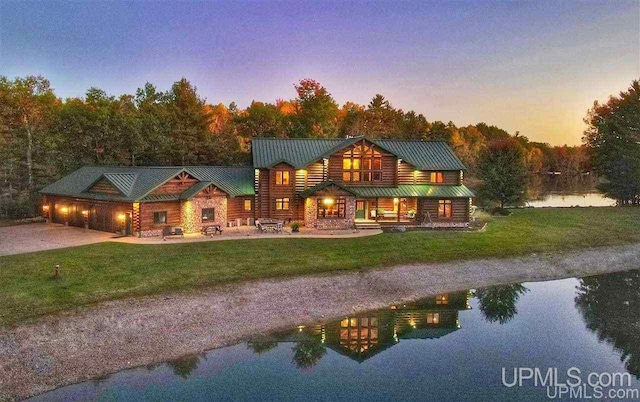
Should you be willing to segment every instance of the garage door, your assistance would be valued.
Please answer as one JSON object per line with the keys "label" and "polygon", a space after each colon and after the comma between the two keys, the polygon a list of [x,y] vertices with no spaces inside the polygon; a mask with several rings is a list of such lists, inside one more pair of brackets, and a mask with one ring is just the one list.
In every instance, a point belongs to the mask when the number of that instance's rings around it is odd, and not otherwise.
{"label": "garage door", "polygon": [[98,206],[94,206],[90,209],[89,222],[89,228],[95,230],[110,232],[116,232],[116,222],[114,210],[113,206],[103,205]]}

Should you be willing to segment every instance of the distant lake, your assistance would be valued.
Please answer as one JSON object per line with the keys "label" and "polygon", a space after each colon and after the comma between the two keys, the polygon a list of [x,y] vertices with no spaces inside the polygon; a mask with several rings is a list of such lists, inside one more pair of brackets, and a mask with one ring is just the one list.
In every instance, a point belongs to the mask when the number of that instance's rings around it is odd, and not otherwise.
{"label": "distant lake", "polygon": [[572,194],[564,194],[550,193],[542,195],[539,198],[530,200],[526,202],[526,206],[535,207],[599,207],[614,206],[616,205],[616,201],[597,192],[586,192],[588,193]]}
{"label": "distant lake", "polygon": [[513,368],[558,369],[558,381],[565,382],[568,368],[577,367],[585,382],[589,373],[629,373],[630,386],[615,387],[634,390],[640,389],[640,270],[621,273],[536,283],[513,284],[439,295],[413,303],[393,305],[381,310],[346,316],[336,321],[310,326],[301,326],[270,335],[256,336],[236,345],[152,366],[126,370],[101,379],[64,387],[34,398],[33,401],[154,401],[163,400],[228,401],[309,401],[313,400],[348,401],[397,401],[452,400],[457,401],[526,400],[547,401],[548,390],[525,381],[522,387],[504,387],[501,374],[504,367],[507,382],[513,381]]}

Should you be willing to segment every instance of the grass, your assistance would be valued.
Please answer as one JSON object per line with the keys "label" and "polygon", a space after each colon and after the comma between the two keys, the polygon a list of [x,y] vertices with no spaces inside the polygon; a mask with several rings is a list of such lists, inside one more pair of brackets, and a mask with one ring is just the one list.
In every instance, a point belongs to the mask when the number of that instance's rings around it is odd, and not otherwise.
{"label": "grass", "polygon": [[[12,324],[45,314],[110,299],[189,289],[249,279],[353,270],[421,262],[431,262],[483,258],[499,258],[533,253],[640,242],[640,210],[636,208],[577,208],[573,209],[528,209],[515,211],[512,216],[495,218],[484,233],[443,231],[392,233],[369,237],[345,239],[272,239],[187,243],[164,245],[136,245],[117,243],[106,243],[11,256],[0,257],[0,325]],[[61,264],[62,279],[52,279],[54,264]]]}

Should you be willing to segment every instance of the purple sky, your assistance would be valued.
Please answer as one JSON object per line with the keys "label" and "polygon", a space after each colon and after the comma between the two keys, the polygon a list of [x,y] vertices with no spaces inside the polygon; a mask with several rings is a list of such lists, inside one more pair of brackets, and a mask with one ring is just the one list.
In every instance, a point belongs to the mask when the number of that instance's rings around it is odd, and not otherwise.
{"label": "purple sky", "polygon": [[340,104],[350,100],[365,104],[378,92],[386,96],[395,107],[422,113],[430,120],[454,121],[459,126],[483,121],[552,145],[579,144],[584,126],[582,120],[595,99],[602,100],[625,89],[640,76],[640,1],[465,2],[461,1],[437,2],[180,2],[14,2],[0,1],[0,74],[12,77],[40,73],[49,79],[60,97],[82,96],[91,85],[113,94],[131,93],[148,81],[165,90],[184,75],[210,103],[235,101],[243,108],[255,99],[268,102],[295,97],[293,83],[303,78],[314,78],[326,86]]}

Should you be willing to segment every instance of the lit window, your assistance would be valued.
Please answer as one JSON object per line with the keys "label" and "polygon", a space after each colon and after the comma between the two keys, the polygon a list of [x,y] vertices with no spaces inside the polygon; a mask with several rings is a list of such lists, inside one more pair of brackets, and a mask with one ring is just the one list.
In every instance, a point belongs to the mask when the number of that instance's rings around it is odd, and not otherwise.
{"label": "lit window", "polygon": [[252,207],[252,203],[250,199],[245,199],[244,202],[244,211],[251,211]]}
{"label": "lit window", "polygon": [[160,211],[158,212],[154,212],[154,224],[166,224],[167,222],[167,212],[165,211]]}
{"label": "lit window", "polygon": [[330,198],[320,198],[316,201],[318,202],[317,218],[345,218],[346,200],[343,198],[336,199]]}
{"label": "lit window", "polygon": [[214,221],[214,208],[203,208],[202,211],[202,222],[207,222]]}
{"label": "lit window", "polygon": [[450,200],[439,200],[438,203],[438,217],[441,218],[451,218],[452,216],[452,201]]}
{"label": "lit window", "polygon": [[430,182],[433,183],[443,183],[443,173],[441,172],[431,172],[430,175]]}
{"label": "lit window", "polygon": [[290,183],[290,172],[288,171],[282,171],[278,170],[277,172],[276,170],[276,184],[279,185],[289,185]]}
{"label": "lit window", "polygon": [[290,199],[288,198],[277,198],[275,201],[275,206],[276,210],[289,210],[289,203]]}
{"label": "lit window", "polygon": [[436,296],[436,304],[440,305],[444,305],[448,304],[449,298],[448,299],[448,294],[444,294]]}
{"label": "lit window", "polygon": [[427,313],[426,320],[428,324],[438,324],[439,322],[439,313]]}
{"label": "lit window", "polygon": [[382,177],[382,154],[376,150],[373,146],[370,147],[362,143],[348,150],[343,153],[343,181],[348,182],[362,182],[381,181]]}

